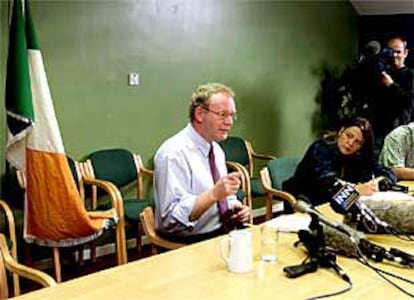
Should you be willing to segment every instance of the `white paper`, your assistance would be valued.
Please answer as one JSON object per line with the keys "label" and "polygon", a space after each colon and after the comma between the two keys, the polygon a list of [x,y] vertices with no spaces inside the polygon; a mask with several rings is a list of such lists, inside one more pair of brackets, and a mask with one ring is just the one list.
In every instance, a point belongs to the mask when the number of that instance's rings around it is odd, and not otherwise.
{"label": "white paper", "polygon": [[265,221],[266,226],[270,226],[280,231],[289,232],[297,232],[302,229],[305,230],[309,228],[309,223],[310,225],[311,220],[310,216],[305,214],[291,214],[287,215],[282,215],[270,220],[266,222]]}

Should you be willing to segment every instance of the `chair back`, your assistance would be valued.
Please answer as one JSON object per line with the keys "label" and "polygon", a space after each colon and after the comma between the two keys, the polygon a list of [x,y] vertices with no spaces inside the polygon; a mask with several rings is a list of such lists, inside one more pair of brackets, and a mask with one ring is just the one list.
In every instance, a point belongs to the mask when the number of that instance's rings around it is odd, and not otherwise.
{"label": "chair back", "polygon": [[225,153],[227,162],[228,161],[233,161],[237,162],[246,167],[250,165],[251,161],[251,158],[245,142],[242,138],[234,136],[229,136],[228,138],[224,140],[219,142],[220,145],[223,149]]}
{"label": "chair back", "polygon": [[270,160],[267,165],[272,185],[272,187],[281,191],[283,182],[293,176],[297,166],[300,162],[300,158],[296,157],[281,157],[276,159]]}
{"label": "chair back", "polygon": [[[67,159],[69,167],[78,189],[81,187],[81,181],[82,177],[81,172],[79,165],[79,163],[71,158],[72,157],[67,156]],[[21,170],[16,170],[16,174],[18,181],[19,185],[22,189],[26,189],[26,184],[27,186],[25,175],[23,171]]]}
{"label": "chair back", "polygon": [[123,187],[138,179],[138,170],[133,153],[125,149],[105,149],[94,152],[87,156],[87,160],[89,160],[92,166],[94,178],[109,181],[116,185],[118,188]]}
{"label": "chair back", "polygon": [[23,265],[18,263],[10,254],[7,245],[6,240],[4,235],[0,233],[0,299],[8,299],[9,295],[6,270],[23,277],[27,278],[36,282],[45,287],[56,285],[56,281],[51,277],[47,274],[40,271]]}

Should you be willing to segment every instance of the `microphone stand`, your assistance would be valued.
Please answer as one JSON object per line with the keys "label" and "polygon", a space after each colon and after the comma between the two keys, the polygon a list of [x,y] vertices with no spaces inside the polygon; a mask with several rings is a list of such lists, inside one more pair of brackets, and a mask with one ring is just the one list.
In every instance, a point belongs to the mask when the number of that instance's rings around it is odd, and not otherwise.
{"label": "microphone stand", "polygon": [[320,267],[331,268],[345,281],[350,282],[349,278],[342,269],[336,262],[336,255],[327,249],[325,239],[323,228],[317,216],[312,214],[311,218],[311,222],[309,228],[314,231],[314,247],[312,244],[307,246],[305,243],[305,245],[310,253],[310,255],[316,258]]}
{"label": "microphone stand", "polygon": [[[331,268],[344,280],[349,283],[351,282],[349,277],[336,262],[336,255],[329,251],[326,247],[323,229],[323,227],[320,222],[318,216],[314,214],[311,214],[311,222],[309,228],[313,233],[306,230],[299,230],[299,237],[301,243],[307,248],[310,262],[295,266],[285,267],[284,270],[286,274],[289,278],[294,278],[311,272],[315,272],[318,266],[326,268]],[[294,245],[297,246],[298,242]]]}

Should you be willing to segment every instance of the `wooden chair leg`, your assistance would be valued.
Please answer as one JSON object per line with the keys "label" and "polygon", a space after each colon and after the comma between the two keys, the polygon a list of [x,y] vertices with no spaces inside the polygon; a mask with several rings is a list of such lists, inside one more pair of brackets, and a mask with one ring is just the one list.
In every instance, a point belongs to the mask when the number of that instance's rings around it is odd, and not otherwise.
{"label": "wooden chair leg", "polygon": [[7,281],[7,277],[6,270],[4,266],[3,256],[2,256],[0,252],[0,299],[8,299],[9,297],[9,291]]}
{"label": "wooden chair leg", "polygon": [[96,251],[97,245],[96,240],[93,240],[91,243],[90,252],[91,262],[94,263],[96,262]]}
{"label": "wooden chair leg", "polygon": [[152,255],[154,255],[158,254],[158,252],[157,247],[153,244],[152,243],[152,248],[151,249]]}
{"label": "wooden chair leg", "polygon": [[14,292],[14,296],[16,296],[20,295],[20,290],[19,277],[18,275],[14,273],[13,276],[13,282]]}
{"label": "wooden chair leg", "polygon": [[141,223],[138,224],[137,242],[137,250],[139,254],[142,252],[142,241],[143,229]]}
{"label": "wooden chair leg", "polygon": [[128,263],[128,259],[126,245],[125,224],[123,220],[123,219],[118,222],[118,223],[115,230],[116,238],[116,246],[117,264],[120,265]]}
{"label": "wooden chair leg", "polygon": [[55,278],[58,283],[60,283],[62,280],[61,273],[61,269],[60,256],[59,249],[58,247],[54,247],[53,250],[54,264],[55,274]]}
{"label": "wooden chair leg", "polygon": [[266,199],[266,220],[268,220],[272,219],[273,215],[273,201],[272,196],[268,195],[268,197]]}

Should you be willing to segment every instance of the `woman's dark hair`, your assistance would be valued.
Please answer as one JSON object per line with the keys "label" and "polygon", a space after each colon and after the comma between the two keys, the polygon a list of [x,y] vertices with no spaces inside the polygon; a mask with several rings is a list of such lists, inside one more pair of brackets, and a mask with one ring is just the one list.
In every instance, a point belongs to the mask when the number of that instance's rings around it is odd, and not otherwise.
{"label": "woman's dark hair", "polygon": [[365,159],[370,160],[370,161],[375,159],[374,154],[374,136],[371,124],[367,119],[360,117],[355,117],[357,118],[348,119],[344,121],[341,127],[345,129],[351,127],[355,126],[359,128],[360,128],[361,131],[363,136],[364,142],[359,152],[361,156]]}

